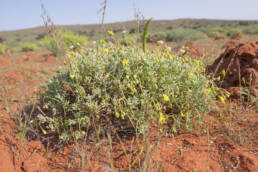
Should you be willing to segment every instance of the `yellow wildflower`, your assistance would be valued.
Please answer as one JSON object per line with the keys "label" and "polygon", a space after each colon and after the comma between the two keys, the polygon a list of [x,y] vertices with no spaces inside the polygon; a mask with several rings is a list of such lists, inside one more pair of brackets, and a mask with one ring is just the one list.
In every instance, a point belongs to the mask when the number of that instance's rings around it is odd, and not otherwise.
{"label": "yellow wildflower", "polygon": [[183,119],[185,116],[185,114],[181,112],[180,114]]}
{"label": "yellow wildflower", "polygon": [[108,30],[107,33],[111,36],[115,35],[114,34],[112,30]]}
{"label": "yellow wildflower", "polygon": [[109,49],[108,48],[104,48],[104,50],[102,50],[106,53],[110,52],[109,51]]}
{"label": "yellow wildflower", "polygon": [[161,112],[159,119],[159,123],[164,123],[165,122],[165,118],[163,114]]}
{"label": "yellow wildflower", "polygon": [[121,119],[124,120],[125,118],[125,113],[123,111],[121,114]]}
{"label": "yellow wildflower", "polygon": [[41,129],[43,134],[46,135],[47,134],[46,129],[45,131],[42,127]]}
{"label": "yellow wildflower", "polygon": [[98,115],[95,117],[98,119],[100,119],[100,116]]}
{"label": "yellow wildflower", "polygon": [[82,47],[79,51],[81,52],[79,53],[83,53],[84,51],[84,49]]}
{"label": "yellow wildflower", "polygon": [[129,77],[130,76],[126,75],[126,79],[129,79]]}
{"label": "yellow wildflower", "polygon": [[104,40],[100,40],[100,43],[105,44],[107,42]]}
{"label": "yellow wildflower", "polygon": [[70,74],[70,78],[73,79],[74,79],[75,76],[72,74]]}
{"label": "yellow wildflower", "polygon": [[123,65],[128,65],[129,62],[127,60],[123,60],[122,64],[123,62]]}
{"label": "yellow wildflower", "polygon": [[226,73],[226,72],[224,68],[221,72],[222,76],[225,77]]}
{"label": "yellow wildflower", "polygon": [[131,88],[131,86],[128,82],[127,87],[130,88]]}
{"label": "yellow wildflower", "polygon": [[221,79],[219,75],[217,78],[217,81],[221,81],[219,80]]}
{"label": "yellow wildflower", "polygon": [[105,77],[105,79],[109,78],[109,74],[107,74],[103,77]]}
{"label": "yellow wildflower", "polygon": [[75,52],[74,51],[70,51],[69,54],[70,56],[74,56],[75,54]]}
{"label": "yellow wildflower", "polygon": [[223,96],[219,96],[220,101],[223,103],[225,103],[225,98]]}
{"label": "yellow wildflower", "polygon": [[43,107],[43,109],[48,109],[49,108],[47,104],[46,103]]}
{"label": "yellow wildflower", "polygon": [[163,97],[164,101],[170,101],[169,97],[165,94],[163,94]]}
{"label": "yellow wildflower", "polygon": [[117,112],[115,112],[116,119],[117,118],[121,117],[119,116],[121,115]]}
{"label": "yellow wildflower", "polygon": [[210,94],[211,90],[212,89],[205,89],[205,93],[206,95]]}

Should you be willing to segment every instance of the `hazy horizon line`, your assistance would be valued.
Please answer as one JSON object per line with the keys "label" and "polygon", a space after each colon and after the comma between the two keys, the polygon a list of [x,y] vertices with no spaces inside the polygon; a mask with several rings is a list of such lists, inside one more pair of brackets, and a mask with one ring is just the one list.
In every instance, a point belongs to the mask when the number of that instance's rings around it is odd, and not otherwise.
{"label": "hazy horizon line", "polygon": [[[153,19],[153,21],[168,21],[185,20],[205,20],[222,21],[243,21],[258,22],[258,19],[228,19],[210,18],[178,18],[174,19]],[[28,27],[24,28],[15,29],[1,30],[0,28],[0,32],[18,31],[32,29],[44,27],[44,25],[42,21],[42,25]],[[59,27],[66,26],[86,26],[97,25],[101,25],[101,23],[90,23],[86,24],[86,23],[84,24],[56,24],[54,25]],[[113,24],[120,23],[133,22],[136,20],[125,20],[123,21],[109,22],[103,24]],[[143,19],[146,20],[148,19]]]}

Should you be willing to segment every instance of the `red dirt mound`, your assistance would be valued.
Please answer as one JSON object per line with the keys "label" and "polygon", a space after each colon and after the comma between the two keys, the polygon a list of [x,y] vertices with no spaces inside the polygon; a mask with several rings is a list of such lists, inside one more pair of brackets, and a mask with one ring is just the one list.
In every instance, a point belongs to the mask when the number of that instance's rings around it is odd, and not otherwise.
{"label": "red dirt mound", "polygon": [[5,58],[10,58],[11,57],[11,53],[9,52],[7,52],[1,55]]}
{"label": "red dirt mound", "polygon": [[232,36],[231,39],[238,40],[239,40],[243,37],[242,36],[241,34],[236,34]]}
{"label": "red dirt mound", "polygon": [[215,38],[214,36],[214,40],[224,40],[226,38],[222,36],[216,36]]}
{"label": "red dirt mound", "polygon": [[0,66],[6,66],[10,64],[9,61],[2,59],[0,59]]}
{"label": "red dirt mound", "polygon": [[243,86],[250,86],[253,88],[257,89],[258,87],[258,42],[254,43],[236,44],[238,43],[233,42],[229,42],[226,47],[226,48],[225,52],[221,54],[219,58],[216,59],[212,65],[208,66],[208,70],[209,72],[213,72],[215,77],[219,76],[225,80],[227,88],[228,87],[236,87],[240,84]]}
{"label": "red dirt mound", "polygon": [[38,62],[42,62],[42,58],[38,55],[33,53],[34,52],[29,51],[27,52],[23,55],[23,60],[25,61],[29,61],[30,60]]}
{"label": "red dirt mound", "polygon": [[191,46],[189,46],[189,50],[186,51],[186,54],[194,58],[199,58],[203,56],[203,54],[198,48]]}

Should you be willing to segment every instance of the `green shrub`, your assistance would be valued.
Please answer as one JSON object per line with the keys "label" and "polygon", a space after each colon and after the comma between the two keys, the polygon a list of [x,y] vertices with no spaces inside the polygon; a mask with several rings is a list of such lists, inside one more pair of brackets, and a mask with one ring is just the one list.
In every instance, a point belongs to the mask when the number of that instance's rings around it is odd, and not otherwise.
{"label": "green shrub", "polygon": [[198,40],[200,39],[204,39],[208,37],[203,33],[199,31],[191,29],[176,28],[178,29],[173,29],[173,30],[168,32],[166,36],[166,41],[174,41],[176,42],[185,40],[192,41]]}
{"label": "green shrub", "polygon": [[66,47],[68,48],[72,47],[73,50],[79,50],[82,46],[86,45],[87,41],[87,38],[84,36],[79,35],[69,31],[66,31],[62,33],[62,39]]}
{"label": "green shrub", "polygon": [[0,43],[3,43],[5,40],[3,37],[0,37]]}
{"label": "green shrub", "polygon": [[47,36],[46,36],[39,41],[39,44],[44,47],[51,51],[55,56],[63,55],[65,51],[64,44],[62,43],[62,39],[61,32],[57,32],[59,31],[55,32]]}
{"label": "green shrub", "polygon": [[245,34],[252,35],[258,35],[258,25],[253,25],[246,27],[243,29],[243,33]]}
{"label": "green shrub", "polygon": [[164,32],[158,32],[154,33],[149,36],[148,37],[147,41],[150,42],[156,42],[161,40],[164,41],[166,40],[166,33]]}
{"label": "green shrub", "polygon": [[200,31],[204,33],[208,36],[211,37],[222,36],[226,36],[222,27],[202,27],[198,29]]}
{"label": "green shrub", "polygon": [[227,28],[225,28],[225,30],[226,36],[231,37],[235,35],[240,34],[242,33],[240,29],[239,28],[235,28],[229,27]]}
{"label": "green shrub", "polygon": [[136,42],[137,41],[133,38],[128,36],[126,37],[124,37],[124,38],[120,40],[120,44],[126,46],[130,46],[135,44]]}
{"label": "green shrub", "polygon": [[81,54],[77,53],[70,53],[69,66],[64,70],[59,70],[56,76],[49,81],[44,87],[45,91],[40,95],[44,112],[37,116],[38,125],[43,133],[57,133],[62,141],[69,141],[72,137],[81,138],[88,132],[95,127],[108,128],[115,127],[117,132],[126,130],[126,128],[132,128],[136,131],[142,133],[148,129],[148,123],[167,124],[175,133],[179,128],[189,129],[195,124],[201,121],[202,116],[210,107],[210,101],[215,98],[214,92],[209,86],[211,82],[203,74],[205,66],[201,61],[192,59],[185,56],[181,57],[172,55],[167,52],[154,51],[143,54],[142,50],[137,48],[120,46],[119,48],[111,44],[105,44],[97,45],[96,49],[89,49],[85,52]]}
{"label": "green shrub", "polygon": [[56,56],[64,54],[65,50],[71,49],[75,51],[79,50],[82,46],[86,45],[87,41],[87,38],[84,36],[79,35],[69,31],[57,31],[48,36],[47,36],[40,40],[39,43],[40,45],[45,47],[54,53]]}
{"label": "green shrub", "polygon": [[6,46],[4,44],[0,43],[0,54],[1,54],[5,53],[6,49]]}
{"label": "green shrub", "polygon": [[230,37],[237,34],[241,34],[241,30],[239,28],[235,28],[226,26],[222,27],[204,27],[197,29],[200,31],[204,33],[208,36],[210,37],[221,36],[226,36]]}
{"label": "green shrub", "polygon": [[23,44],[22,50],[23,52],[28,51],[33,51],[37,49],[37,45],[35,44],[25,44],[24,46]]}

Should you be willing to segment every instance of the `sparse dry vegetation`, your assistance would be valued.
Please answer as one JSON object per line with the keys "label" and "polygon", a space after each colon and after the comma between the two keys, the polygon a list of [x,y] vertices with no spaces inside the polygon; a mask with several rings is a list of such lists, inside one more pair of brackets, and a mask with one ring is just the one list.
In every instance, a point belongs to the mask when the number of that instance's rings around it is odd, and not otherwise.
{"label": "sparse dry vegetation", "polygon": [[[258,44],[257,21],[191,20],[191,19],[174,20],[174,21],[152,21],[141,20],[140,13],[137,11],[136,21],[104,25],[107,1],[104,1],[102,9],[102,25],[49,26],[0,33],[0,151],[7,171],[255,171],[257,168],[257,58]],[[233,38],[241,43],[253,42],[249,44],[229,43]],[[45,23],[50,21],[43,6]]]}

